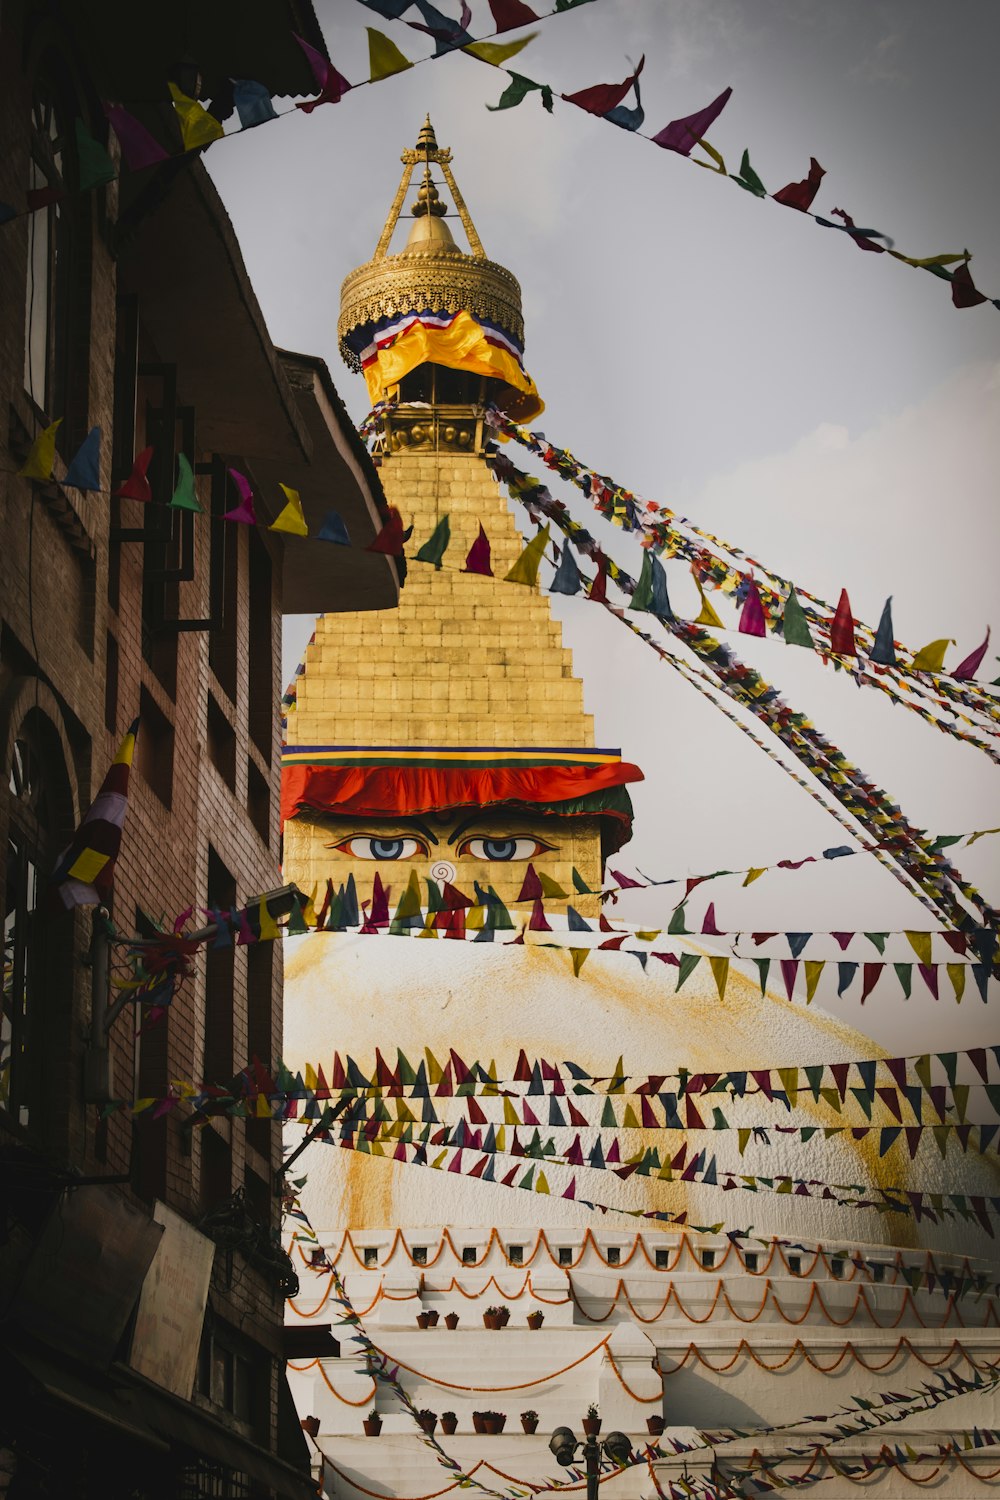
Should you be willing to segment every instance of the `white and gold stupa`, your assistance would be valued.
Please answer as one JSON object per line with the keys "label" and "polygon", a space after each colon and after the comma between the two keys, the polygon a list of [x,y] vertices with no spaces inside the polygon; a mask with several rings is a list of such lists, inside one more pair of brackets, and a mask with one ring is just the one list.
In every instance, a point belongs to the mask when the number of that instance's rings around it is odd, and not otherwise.
{"label": "white and gold stupa", "polygon": [[[531,907],[518,903],[528,866],[595,925],[604,857],[631,836],[628,784],[642,773],[595,742],[580,683],[543,595],[501,581],[524,546],[484,459],[483,403],[491,398],[521,420],[541,408],[524,366],[520,287],[510,272],[488,259],[428,120],[403,160],[404,176],[373,258],[344,280],[339,334],[347,364],[364,371],[373,403],[385,402],[378,441],[385,492],[417,546],[447,523],[451,543],[443,567],[411,562],[398,610],[320,617],[297,682],[284,759],[285,877],[317,895],[351,889],[371,933],[320,931],[286,942],[285,1063],[295,1072],[351,1056],[366,1079],[391,1079],[399,1054],[425,1069],[440,1120],[487,1119],[495,1160],[428,1150],[420,1166],[398,1145],[399,1121],[422,1119],[421,1104],[399,1079],[382,1086],[384,1127],[309,1147],[304,1206],[371,1334],[397,1363],[417,1404],[459,1414],[449,1452],[505,1494],[498,1472],[537,1482],[555,1468],[542,1437],[510,1436],[520,1410],[537,1408],[545,1436],[598,1400],[606,1423],[640,1439],[649,1413],[664,1415],[668,1429],[776,1424],[919,1381],[957,1336],[968,1349],[955,1368],[1000,1357],[1000,1336],[983,1300],[956,1315],[933,1279],[991,1243],[974,1227],[843,1207],[832,1197],[729,1191],[667,1167],[654,1175],[547,1164],[526,1190],[504,1098],[478,1096],[468,1117],[455,1073],[440,1074],[453,1055],[513,1081],[520,1054],[609,1074],[719,1073],[878,1059],[871,1040],[817,1011],[761,991],[733,963],[722,999],[706,962],[678,994],[675,969],[607,951],[592,952],[577,976],[565,948],[543,947],[544,932],[478,931],[494,941],[451,941],[422,915],[433,894],[465,892],[462,926],[501,901],[523,930]],[[880,1158],[870,1136],[824,1135],[843,1121],[837,1102],[800,1093],[794,1111],[768,1099],[725,1100],[731,1125],[798,1123],[820,1127],[807,1143],[789,1133],[737,1153],[736,1132],[622,1130],[621,1162],[655,1142],[666,1156],[706,1151],[733,1172],[859,1185],[949,1190],[953,1159],[923,1145],[913,1162],[901,1142]],[[293,1383],[301,1415],[318,1415],[329,1494],[423,1496],[450,1482],[382,1391],[371,1395],[386,1421],[379,1443],[359,1436],[371,1385],[344,1344],[344,1359],[301,1360]],[[306,1270],[291,1320],[299,1330],[325,1321],[326,1273]],[[575,1132],[545,1098],[533,1111],[563,1152],[581,1135],[585,1157],[601,1117]],[[371,920],[378,906],[391,918],[409,889],[422,910],[398,937]],[[614,1211],[666,1211],[718,1232],[689,1235]],[[421,169],[409,238],[398,254],[389,248],[415,169]],[[605,1485],[610,1496],[656,1494],[643,1464]],[[503,1438],[473,1436],[471,1412],[491,1407],[509,1413]],[[962,1399],[969,1424],[996,1419],[993,1396]],[[461,569],[465,557],[486,534],[493,574]],[[480,1314],[492,1302],[514,1309],[507,1329],[486,1332]],[[441,189],[452,197],[470,245],[462,252],[451,235]],[[913,1291],[914,1268],[929,1269],[928,1246],[935,1250],[931,1290]],[[417,1332],[415,1313],[441,1312],[438,1328]],[[752,1226],[753,1238],[733,1243],[726,1230]],[[546,1314],[541,1332],[525,1325],[530,1310]],[[445,1330],[443,1313],[458,1312],[458,1329]],[[800,1245],[767,1246],[772,1235]]]}

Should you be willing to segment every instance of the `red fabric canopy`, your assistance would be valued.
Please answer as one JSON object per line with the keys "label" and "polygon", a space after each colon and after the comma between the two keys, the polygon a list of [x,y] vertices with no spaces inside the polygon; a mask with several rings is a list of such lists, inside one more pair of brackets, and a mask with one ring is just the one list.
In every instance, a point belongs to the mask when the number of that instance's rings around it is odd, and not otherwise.
{"label": "red fabric canopy", "polygon": [[504,803],[544,804],[548,812],[559,812],[550,804],[566,802],[643,779],[643,773],[633,764],[617,761],[594,765],[544,765],[509,767],[438,768],[422,766],[343,766],[295,764],[285,766],[282,775],[282,821],[288,821],[307,809],[334,815],[387,817],[469,806],[487,807]]}

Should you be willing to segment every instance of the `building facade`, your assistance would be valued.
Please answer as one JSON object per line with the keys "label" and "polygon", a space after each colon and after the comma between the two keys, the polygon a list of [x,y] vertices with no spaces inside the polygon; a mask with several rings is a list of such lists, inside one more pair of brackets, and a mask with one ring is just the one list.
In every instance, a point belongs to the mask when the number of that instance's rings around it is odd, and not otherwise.
{"label": "building facade", "polygon": [[[0,383],[5,416],[0,464],[0,826],[6,843],[4,985],[0,1069],[0,1324],[7,1391],[0,1416],[0,1481],[12,1497],[53,1494],[212,1497],[313,1493],[306,1447],[286,1391],[282,1322],[293,1273],[278,1244],[280,1139],[269,1121],[222,1114],[197,1118],[177,1098],[177,1081],[231,1081],[256,1058],[268,1068],[281,1051],[281,944],[249,940],[199,952],[169,1005],[119,1004],[130,937],[155,941],[184,912],[260,912],[260,897],[281,887],[278,804],[280,629],[284,599],[309,609],[393,608],[400,586],[396,562],[267,530],[285,503],[278,482],[300,492],[310,531],[336,506],[360,550],[384,521],[385,497],[321,360],[275,349],[250,286],[234,232],[196,150],[183,151],[168,84],[234,124],[232,78],[258,80],[265,96],[315,93],[313,75],[293,32],[324,50],[309,3],[221,7],[185,21],[170,7],[45,6],[27,1],[4,6],[0,26]],[[63,906],[49,879],[135,718],[139,724],[122,845],[107,911]],[[161,160],[130,170],[104,114],[107,101],[120,101],[162,147]],[[18,474],[40,432],[59,420],[51,479]],[[84,489],[62,481],[92,429],[100,429],[99,470]],[[233,469],[252,483],[259,525],[222,520],[241,500]]]}
{"label": "building facade", "polygon": [[[840,1497],[872,1461],[887,1495],[931,1474],[947,1493],[967,1495],[994,1467],[962,1434],[998,1420],[993,1387],[891,1427],[905,1473],[886,1467],[883,1428],[846,1441],[834,1414],[855,1397],[875,1403],[947,1370],[974,1381],[1000,1354],[995,1299],[986,1293],[990,1241],[982,1226],[877,1213],[882,1187],[954,1188],[953,1168],[928,1140],[912,1160],[902,1139],[880,1155],[873,1134],[845,1132],[837,1090],[785,1096],[777,1072],[808,1063],[872,1070],[882,1053],[861,1033],[762,988],[732,961],[723,998],[706,963],[680,989],[674,969],[595,946],[570,963],[574,916],[596,925],[605,858],[630,836],[629,784],[641,774],[614,750],[596,747],[580,684],[543,596],[506,579],[525,545],[491,474],[487,400],[523,418],[540,408],[523,364],[519,289],[510,274],[487,258],[429,122],[403,157],[404,179],[373,258],[344,281],[340,324],[342,351],[379,404],[376,451],[411,563],[398,612],[322,618],[298,674],[284,753],[285,876],[313,893],[325,928],[286,943],[285,1063],[350,1106],[303,1158],[303,1202],[317,1238],[295,1245],[303,1285],[288,1314],[301,1346],[290,1379],[301,1416],[311,1418],[330,1496],[427,1497],[457,1485],[392,1389],[361,1369],[355,1342],[333,1357],[309,1346],[309,1329],[336,1327],[335,1267],[369,1337],[416,1405],[455,1426],[439,1439],[460,1473],[504,1496],[558,1473],[546,1439],[561,1424],[576,1429],[590,1404],[631,1442],[637,1460],[619,1475],[606,1466],[601,1493],[626,1496],[756,1493],[743,1471],[765,1461],[785,1483],[812,1469]],[[630,1081],[685,1068],[689,1078],[762,1070],[771,1116],[805,1128],[758,1143],[762,1098],[724,1096],[726,1128],[748,1138],[709,1136],[712,1098],[665,1126],[622,1097]],[[856,1209],[823,1194],[728,1191],[703,1162],[715,1149],[737,1181],[861,1183],[874,1202]],[[989,1194],[995,1168],[961,1157],[962,1190]],[[422,168],[404,248],[390,246],[413,171]],[[464,223],[470,250],[459,251],[443,214],[448,193]],[[595,1158],[610,1107],[617,1156]],[[539,890],[558,948],[531,917]],[[689,934],[674,943],[710,955],[710,941]],[[876,1098],[869,1121],[889,1125],[896,1119]]]}

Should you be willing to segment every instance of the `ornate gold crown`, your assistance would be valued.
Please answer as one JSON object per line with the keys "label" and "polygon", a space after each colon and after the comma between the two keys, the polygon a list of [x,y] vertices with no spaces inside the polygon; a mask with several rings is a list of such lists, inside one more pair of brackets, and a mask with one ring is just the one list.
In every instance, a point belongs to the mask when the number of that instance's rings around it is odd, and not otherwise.
{"label": "ornate gold crown", "polygon": [[[524,335],[520,284],[508,269],[488,259],[452,173],[450,148],[439,148],[428,115],[414,148],[402,152],[403,176],[372,259],[352,271],[343,281],[338,333],[341,354],[349,368],[360,370],[359,355],[347,341],[352,333],[383,318],[398,316],[410,311],[457,312],[463,310],[496,323],[523,347]],[[405,248],[395,255],[386,254],[416,166],[424,164],[423,179],[411,211],[415,219]],[[447,210],[430,175],[432,162],[440,167],[469,241],[471,253],[463,253],[456,244],[444,217]]]}

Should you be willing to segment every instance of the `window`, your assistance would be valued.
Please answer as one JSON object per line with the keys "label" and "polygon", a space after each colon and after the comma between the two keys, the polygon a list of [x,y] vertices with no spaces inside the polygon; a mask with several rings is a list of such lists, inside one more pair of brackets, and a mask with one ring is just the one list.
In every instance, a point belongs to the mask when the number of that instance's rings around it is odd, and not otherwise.
{"label": "window", "polygon": [[269,766],[271,761],[275,705],[272,692],[273,675],[274,618],[271,557],[255,529],[249,529],[249,615],[248,638],[249,658],[248,681],[248,725],[250,736]]}
{"label": "window", "polygon": [[466,1265],[475,1265],[477,1262],[477,1253],[475,1247],[471,1246],[464,1246],[462,1250],[462,1263]]}
{"label": "window", "polygon": [[701,1264],[704,1269],[713,1269],[716,1263],[716,1251],[713,1249],[704,1249],[701,1254]]}
{"label": "window", "polygon": [[236,734],[225,713],[210,692],[207,701],[207,742],[209,758],[229,789],[236,790]]}
{"label": "window", "polygon": [[247,800],[247,810],[252,823],[265,846],[270,846],[271,828],[271,798],[268,783],[257,768],[252,759],[248,759]]}
{"label": "window", "polygon": [[198,1131],[201,1147],[200,1201],[203,1211],[208,1212],[225,1202],[232,1196],[232,1153],[230,1143],[217,1132],[213,1125],[209,1124]]}
{"label": "window", "polygon": [[845,1262],[843,1258],[835,1257],[830,1262],[830,1272],[832,1277],[836,1279],[842,1279],[844,1274],[845,1266]]}
{"label": "window", "polygon": [[801,1269],[802,1264],[800,1255],[790,1255],[787,1259],[787,1264],[790,1275],[798,1276],[802,1274]]}
{"label": "window", "polygon": [[171,808],[174,749],[174,727],[146,688],[140,690],[140,715],[143,728],[136,741],[135,762],[139,773],[167,809]]}
{"label": "window", "polygon": [[[206,953],[205,1028],[203,1075],[205,1082],[227,1084],[233,1076],[234,978],[234,946],[231,933],[228,942],[211,944]],[[213,848],[209,845],[208,860],[207,904],[211,911],[229,912],[236,906],[236,881]]]}
{"label": "window", "polygon": [[607,1252],[607,1264],[610,1266],[618,1266],[621,1262],[621,1252],[620,1247],[614,1246],[609,1246]]}
{"label": "window", "polygon": [[45,1060],[58,1046],[57,1038],[67,1021],[72,980],[68,967],[72,943],[59,936],[71,918],[49,910],[40,899],[43,883],[72,834],[72,807],[60,742],[52,723],[36,708],[26,716],[14,745],[8,776],[10,803],[5,880],[4,933],[4,976],[0,1022],[0,1108],[8,1109],[23,1126],[30,1126],[32,1105],[43,1100]]}
{"label": "window", "polygon": [[82,315],[86,326],[86,309],[71,306],[75,277],[72,214],[86,213],[86,205],[67,195],[67,167],[72,171],[72,137],[67,123],[72,112],[56,99],[69,91],[57,87],[55,79],[62,71],[56,58],[50,56],[38,78],[31,110],[31,150],[27,185],[29,205],[36,210],[28,215],[28,253],[25,295],[23,388],[39,411],[65,420],[58,436],[60,451],[72,451],[82,438],[87,406],[87,371],[84,361],[72,362],[73,348],[89,342],[89,326],[75,327]]}
{"label": "window", "polygon": [[377,1247],[363,1247],[363,1263],[366,1268],[372,1268],[378,1266],[378,1251]]}
{"label": "window", "polygon": [[572,1264],[572,1250],[568,1247],[559,1247],[558,1252],[558,1264],[561,1266],[568,1266]]}
{"label": "window", "polygon": [[524,1249],[523,1245],[510,1245],[508,1248],[508,1258],[511,1264],[516,1265],[523,1265]]}
{"label": "window", "polygon": [[233,1331],[216,1322],[209,1326],[207,1319],[199,1353],[198,1390],[212,1405],[228,1413],[240,1422],[248,1425],[254,1422],[261,1401],[265,1356]]}
{"label": "window", "polygon": [[426,1246],[420,1247],[414,1247],[411,1252],[412,1260],[415,1265],[427,1265],[428,1251]]}
{"label": "window", "polygon": [[759,1254],[756,1252],[746,1252],[744,1255],[744,1265],[747,1272],[752,1273],[757,1273],[759,1262]]}
{"label": "window", "polygon": [[664,1248],[657,1248],[655,1251],[655,1265],[657,1269],[669,1269],[669,1251]]}

